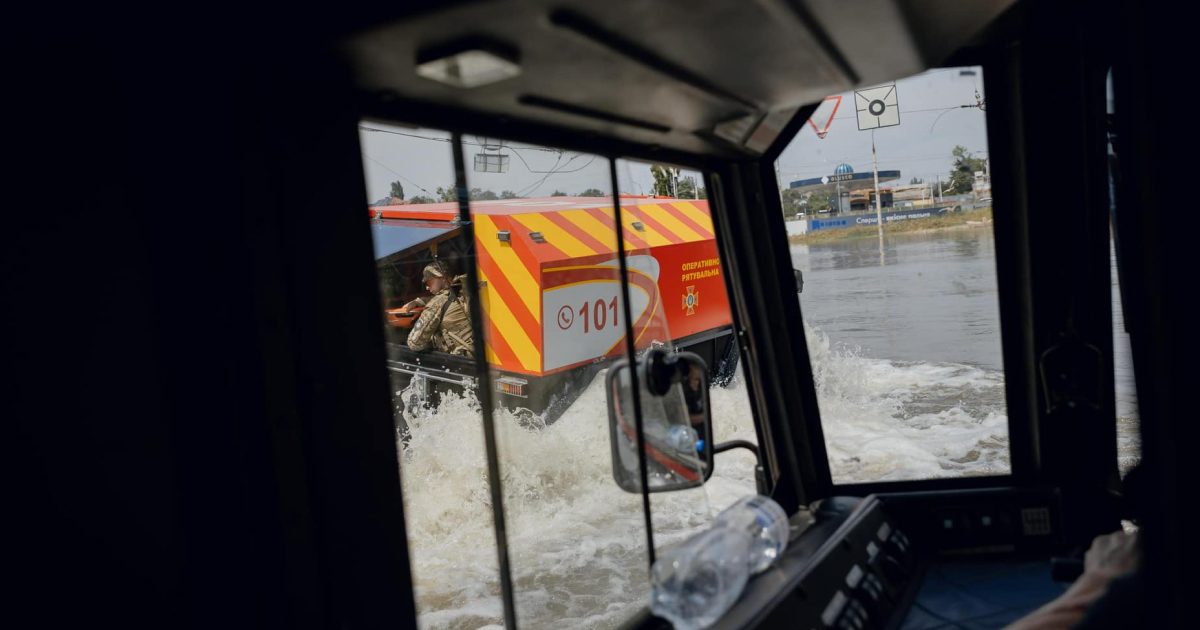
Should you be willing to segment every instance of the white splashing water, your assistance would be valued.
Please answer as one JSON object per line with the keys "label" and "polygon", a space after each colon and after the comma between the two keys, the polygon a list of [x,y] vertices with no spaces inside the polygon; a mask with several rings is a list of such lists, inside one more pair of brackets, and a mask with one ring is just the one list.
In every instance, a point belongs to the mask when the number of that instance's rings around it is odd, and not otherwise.
{"label": "white splashing water", "polygon": [[[621,491],[612,480],[606,403],[601,373],[557,423],[531,426],[509,411],[495,413],[508,538],[519,624],[524,628],[613,628],[647,604],[649,593],[641,496]],[[964,365],[923,363],[903,364],[860,357],[852,352],[832,348],[824,335],[806,326],[826,441],[836,482],[1006,473],[1009,469],[1002,375]],[[445,396],[439,407],[406,414],[409,431],[406,442],[399,442],[408,534],[421,628],[470,629],[499,626],[503,620],[485,452],[478,403],[470,397]],[[716,512],[754,490],[754,459],[743,450],[719,454],[712,479],[701,489],[651,495],[655,542],[660,551],[706,526]],[[756,440],[746,388],[740,374],[726,387],[711,392],[716,441]]]}
{"label": "white splashing water", "polygon": [[953,476],[1009,474],[1010,470],[1003,374],[962,364],[932,363],[906,363],[862,357],[847,349],[833,350],[826,335],[805,325],[831,472],[836,483],[917,479]]}

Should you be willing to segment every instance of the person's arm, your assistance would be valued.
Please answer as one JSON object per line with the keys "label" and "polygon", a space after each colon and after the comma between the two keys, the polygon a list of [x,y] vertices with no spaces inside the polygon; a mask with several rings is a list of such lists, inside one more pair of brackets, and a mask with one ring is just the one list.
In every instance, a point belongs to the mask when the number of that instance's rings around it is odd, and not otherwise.
{"label": "person's arm", "polygon": [[442,316],[442,306],[447,299],[446,295],[440,294],[433,297],[428,303],[409,333],[406,342],[409,348],[418,352],[423,352],[431,349],[434,336],[440,327]]}
{"label": "person's arm", "polygon": [[1136,534],[1130,534],[1121,531],[1095,538],[1086,555],[1084,572],[1066,592],[1032,613],[1008,626],[1005,630],[1055,630],[1072,628],[1082,620],[1089,606],[1103,595],[1113,579],[1130,572],[1137,567],[1139,559]]}

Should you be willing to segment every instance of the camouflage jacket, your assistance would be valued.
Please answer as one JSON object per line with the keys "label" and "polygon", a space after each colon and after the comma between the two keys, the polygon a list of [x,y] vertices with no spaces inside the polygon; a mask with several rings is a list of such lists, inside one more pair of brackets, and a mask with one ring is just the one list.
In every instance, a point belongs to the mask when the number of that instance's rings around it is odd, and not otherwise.
{"label": "camouflage jacket", "polygon": [[468,307],[468,297],[464,291],[465,277],[460,275],[452,280],[451,285],[424,302],[424,310],[408,334],[407,344],[412,350],[420,352],[435,350],[469,357],[473,356],[474,342]]}

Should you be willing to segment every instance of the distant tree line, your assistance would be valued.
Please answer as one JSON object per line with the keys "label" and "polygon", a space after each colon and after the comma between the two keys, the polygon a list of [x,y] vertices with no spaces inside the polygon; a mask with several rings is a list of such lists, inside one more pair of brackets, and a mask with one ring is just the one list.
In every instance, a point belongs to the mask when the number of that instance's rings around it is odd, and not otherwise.
{"label": "distant tree line", "polygon": [[652,165],[650,170],[654,181],[652,188],[652,194],[680,199],[707,199],[706,190],[698,185],[696,179],[692,176],[680,177],[680,169],[673,167],[666,167],[658,165]]}
{"label": "distant tree line", "polygon": [[974,157],[968,149],[960,145],[953,148],[952,153],[953,160],[949,180],[949,188],[942,191],[951,190],[956,194],[970,193],[974,188],[975,172],[985,171],[986,159]]}
{"label": "distant tree line", "polygon": [[802,214],[811,214],[832,206],[834,194],[826,192],[817,192],[803,193],[799,189],[787,188],[782,191],[782,199],[784,214],[787,219]]}

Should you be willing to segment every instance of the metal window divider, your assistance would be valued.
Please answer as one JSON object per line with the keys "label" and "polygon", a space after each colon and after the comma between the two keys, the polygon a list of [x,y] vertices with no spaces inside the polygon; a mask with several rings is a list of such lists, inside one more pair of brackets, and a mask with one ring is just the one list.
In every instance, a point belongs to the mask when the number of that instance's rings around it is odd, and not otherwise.
{"label": "metal window divider", "polygon": [[452,143],[461,236],[466,249],[471,255],[466,271],[469,290],[475,293],[469,301],[469,313],[473,329],[476,333],[473,340],[475,364],[483,386],[477,389],[478,402],[480,403],[485,444],[489,486],[497,548],[498,563],[505,627],[513,630],[517,629],[515,606],[503,502],[503,497],[493,414],[492,376],[486,357],[482,308],[478,293],[479,281],[473,222],[470,215],[461,132],[452,132]]}
{"label": "metal window divider", "polygon": [[632,401],[635,420],[640,485],[647,542],[648,563],[651,571],[656,560],[648,485],[648,467],[644,444],[645,440],[635,348],[633,323],[629,297],[629,285],[626,256],[624,245],[622,208],[620,201],[616,161],[617,157],[609,157],[610,167],[611,189],[613,193],[616,245],[618,255],[620,279],[625,326],[626,349],[629,363]]}

